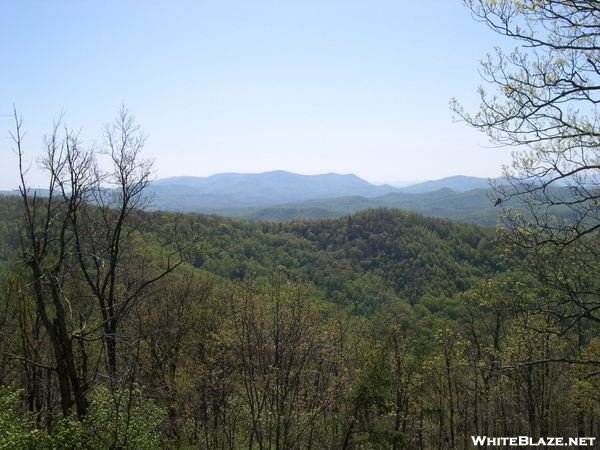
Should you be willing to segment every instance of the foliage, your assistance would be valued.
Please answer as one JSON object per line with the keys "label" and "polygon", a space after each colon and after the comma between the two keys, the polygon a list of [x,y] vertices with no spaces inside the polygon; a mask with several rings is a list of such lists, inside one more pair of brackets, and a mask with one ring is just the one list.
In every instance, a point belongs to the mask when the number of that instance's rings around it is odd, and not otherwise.
{"label": "foliage", "polygon": [[89,414],[84,423],[86,447],[95,449],[110,448],[150,450],[162,448],[160,428],[166,416],[166,411],[158,406],[151,400],[143,396],[141,389],[137,386],[131,385],[126,389],[112,390],[103,386],[96,386],[91,397],[91,405]]}
{"label": "foliage", "polygon": [[160,427],[165,417],[165,411],[160,409],[150,400],[142,397],[139,389],[134,388],[126,392],[112,392],[106,388],[98,386],[91,397],[92,406],[83,423],[75,420],[71,417],[57,418],[51,429],[45,429],[38,424],[33,414],[18,414],[19,400],[23,394],[22,390],[13,391],[8,387],[0,387],[0,449],[15,450],[114,449],[143,449],[147,450],[164,448],[161,443]]}
{"label": "foliage", "polygon": [[19,402],[22,390],[14,390],[9,386],[0,386],[0,449],[7,450],[33,449],[40,432],[33,427],[34,422],[32,417],[27,415],[21,416],[15,410]]}
{"label": "foliage", "polygon": [[448,296],[465,289],[475,278],[493,274],[499,268],[490,242],[494,236],[492,230],[449,221],[442,221],[403,211],[380,208],[361,212],[346,217],[324,220],[291,221],[284,223],[263,222],[259,224],[221,219],[220,231],[229,243],[228,250],[205,262],[202,268],[228,278],[243,278],[247,275],[266,276],[271,268],[278,265],[284,266],[296,277],[309,279],[324,290],[326,298],[347,304],[356,303],[362,308],[371,308],[365,298],[386,303],[395,308],[402,302],[414,303],[422,296],[429,293],[435,296]]}
{"label": "foliage", "polygon": [[[246,222],[222,217],[152,211],[136,213],[137,228],[131,235],[131,250],[145,261],[147,271],[157,265],[174,238],[183,244],[201,233],[213,248],[197,254],[169,278],[160,279],[121,316],[116,357],[123,369],[106,384],[102,341],[86,341],[85,351],[74,354],[90,381],[85,419],[55,417],[59,399],[50,343],[38,321],[35,305],[10,252],[5,256],[11,274],[3,279],[3,318],[0,324],[4,386],[11,381],[22,390],[10,398],[6,420],[24,447],[33,442],[34,448],[295,448],[464,448],[471,434],[571,433],[581,423],[578,433],[596,433],[596,400],[584,397],[596,380],[587,373],[563,369],[553,361],[588,358],[595,353],[594,327],[571,328],[547,341],[538,332],[561,329],[533,314],[528,307],[535,298],[559,299],[555,290],[518,271],[505,271],[499,263],[501,249],[494,230],[395,210],[375,209],[340,218],[282,222]],[[66,298],[74,299],[86,292],[80,279],[73,277],[63,284]],[[76,325],[86,303],[71,302],[70,323]],[[565,414],[556,413],[571,394],[580,400]],[[13,230],[19,214],[6,214],[0,223]],[[19,210],[19,203],[3,198],[0,207]],[[530,366],[530,358],[548,361]],[[7,239],[7,249],[18,243]]]}
{"label": "foliage", "polygon": [[597,313],[599,285],[596,275],[599,257],[598,232],[600,226],[599,175],[598,153],[600,133],[598,118],[598,89],[600,85],[599,8],[597,2],[583,1],[469,1],[465,2],[475,17],[500,35],[514,39],[522,45],[510,53],[499,48],[482,63],[482,73],[487,82],[497,89],[497,95],[489,95],[481,88],[481,104],[479,113],[471,115],[453,101],[453,108],[468,124],[487,133],[496,144],[516,146],[512,166],[504,169],[505,182],[494,185],[495,203],[503,208],[503,238],[508,245],[507,260],[510,265],[532,275],[539,284],[534,288],[542,295],[526,296],[528,301],[518,306],[520,310],[536,311],[544,318],[543,325],[534,325],[540,332],[563,333],[579,328],[585,340],[594,338],[600,318]]}

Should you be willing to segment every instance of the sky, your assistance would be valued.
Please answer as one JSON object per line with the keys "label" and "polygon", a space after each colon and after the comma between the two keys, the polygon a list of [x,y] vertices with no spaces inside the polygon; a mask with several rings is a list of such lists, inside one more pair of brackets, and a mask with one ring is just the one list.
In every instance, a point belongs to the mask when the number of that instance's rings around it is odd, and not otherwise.
{"label": "sky", "polygon": [[475,20],[460,0],[93,0],[0,0],[0,191],[18,187],[17,160],[10,134],[15,124],[13,107],[23,121],[25,158],[32,165],[26,179],[32,187],[44,187],[44,179],[35,162],[43,150],[43,136],[51,132],[54,121],[61,117],[86,145],[101,142],[103,124],[112,122],[124,103],[148,137],[142,156],[155,159],[155,177],[204,176],[225,172],[252,173],[281,170],[304,174],[353,173],[370,182],[425,181],[456,175],[499,177],[502,165],[511,163],[510,149],[492,147],[486,135],[454,120],[448,103],[454,96],[471,112],[476,112],[479,102],[477,87],[485,83],[478,72],[479,62],[496,45],[515,47]]}

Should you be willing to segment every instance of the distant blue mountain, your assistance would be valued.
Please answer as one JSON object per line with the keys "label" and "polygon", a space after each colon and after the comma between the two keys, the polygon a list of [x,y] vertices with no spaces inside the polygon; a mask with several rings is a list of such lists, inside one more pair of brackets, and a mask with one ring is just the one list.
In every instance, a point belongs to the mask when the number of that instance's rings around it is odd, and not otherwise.
{"label": "distant blue mountain", "polygon": [[183,211],[205,211],[217,208],[231,208],[251,206],[269,206],[309,200],[328,199],[357,196],[368,199],[392,193],[423,193],[436,191],[443,188],[448,188],[460,193],[475,189],[488,188],[488,180],[483,178],[456,176],[434,181],[429,181],[402,188],[396,188],[387,184],[375,185],[364,180],[353,174],[344,175],[332,173],[317,175],[304,175],[278,170],[259,174],[241,173],[221,173],[206,177],[182,176],[156,180],[151,185],[150,190],[155,193],[155,205],[157,209],[167,209]]}
{"label": "distant blue mountain", "polygon": [[156,207],[161,209],[198,210],[208,207],[225,207],[255,205],[270,205],[286,202],[357,195],[369,198],[397,191],[394,187],[387,185],[376,186],[352,174],[343,175],[332,173],[317,175],[302,175],[279,170],[257,174],[223,173],[205,177],[175,177],[157,180],[151,184],[150,190],[155,193]]}
{"label": "distant blue mountain", "polygon": [[439,180],[428,181],[416,184],[406,187],[398,188],[398,192],[413,193],[423,193],[436,191],[440,189],[447,188],[457,192],[464,192],[475,189],[486,189],[490,187],[488,179],[475,177],[458,175],[444,178]]}
{"label": "distant blue mountain", "polygon": [[[395,207],[420,212],[424,214],[453,218],[487,224],[494,224],[498,213],[487,197],[488,180],[483,178],[456,176],[400,188],[387,185],[375,185],[352,174],[340,174],[302,175],[279,170],[257,174],[222,173],[206,177],[181,176],[157,180],[151,183],[149,191],[154,193],[154,209],[160,209],[187,212],[195,211],[258,220],[266,219],[283,220],[291,218],[326,217],[339,216],[363,209],[379,207]],[[15,195],[18,191],[5,191],[0,194]]]}

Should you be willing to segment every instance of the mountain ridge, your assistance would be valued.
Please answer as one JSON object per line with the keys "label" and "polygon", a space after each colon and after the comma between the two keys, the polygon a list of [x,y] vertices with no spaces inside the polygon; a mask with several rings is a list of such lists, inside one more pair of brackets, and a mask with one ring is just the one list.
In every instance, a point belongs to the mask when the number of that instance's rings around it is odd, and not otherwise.
{"label": "mountain ridge", "polygon": [[[274,204],[294,200],[303,200],[315,198],[328,198],[357,195],[370,198],[393,192],[419,193],[435,191],[445,187],[460,192],[488,186],[488,179],[459,175],[415,184],[407,187],[397,188],[388,184],[376,185],[365,180],[354,174],[342,174],[330,173],[315,175],[303,175],[281,170],[262,173],[220,173],[206,177],[180,176],[161,179],[152,182],[149,188],[159,196],[175,193],[179,195],[192,195],[209,194],[223,197],[224,205],[236,201],[242,204]],[[202,207],[204,202],[198,201],[198,207]],[[208,206],[217,206],[213,201]],[[241,197],[236,199],[231,197]]]}
{"label": "mountain ridge", "polygon": [[[302,175],[281,170],[261,173],[219,173],[207,177],[181,176],[159,179],[151,182],[148,190],[154,196],[152,209],[213,214],[252,220],[282,220],[308,218],[334,217],[353,213],[360,210],[382,207],[397,208],[419,212],[423,214],[489,225],[494,225],[498,212],[487,198],[489,179],[459,175],[418,183],[410,186],[399,188],[387,184],[375,185],[353,174],[328,173],[315,175]],[[15,195],[19,191],[5,191],[0,194]]]}
{"label": "mountain ridge", "polygon": [[282,170],[276,170],[259,173],[248,173],[226,172],[214,174],[206,177],[192,176],[177,176],[158,179],[152,182],[152,186],[182,185],[195,188],[208,187],[212,190],[226,186],[231,189],[231,182],[237,183],[259,180],[278,183],[292,181],[296,182],[301,179],[318,181],[324,184],[353,185],[359,185],[384,189],[392,191],[417,193],[434,191],[444,187],[461,192],[473,189],[487,187],[489,183],[489,178],[485,178],[461,175],[457,175],[434,180],[416,182],[407,186],[395,187],[390,183],[372,183],[359,177],[353,173],[345,174],[330,173],[311,175],[304,175]]}
{"label": "mountain ridge", "polygon": [[341,197],[351,195],[360,195],[366,197],[373,197],[396,191],[394,187],[387,185],[374,185],[353,174],[339,174],[331,173],[316,175],[305,175],[280,170],[256,174],[234,173],[222,173],[204,177],[174,177],[157,180],[151,183],[150,188],[155,193],[158,209],[173,209],[169,203],[184,203],[186,208],[175,209],[190,210],[211,207],[239,205],[266,205],[319,198]]}
{"label": "mountain ridge", "polygon": [[399,192],[414,193],[423,193],[435,191],[444,188],[448,188],[458,192],[464,192],[475,189],[489,188],[490,178],[482,178],[460,175],[455,176],[447,177],[437,180],[432,180],[418,183],[406,187],[398,188]]}
{"label": "mountain ridge", "polygon": [[330,173],[315,175],[302,175],[281,170],[261,173],[220,173],[205,177],[182,176],[160,179],[151,183],[150,190],[154,192],[155,209],[174,210],[184,212],[200,212],[253,220],[281,220],[311,218],[334,217],[349,214],[360,210],[381,207],[397,208],[419,212],[423,214],[490,225],[495,223],[498,214],[487,198],[488,179],[461,175],[423,182],[400,188],[388,184],[376,185],[353,174]]}

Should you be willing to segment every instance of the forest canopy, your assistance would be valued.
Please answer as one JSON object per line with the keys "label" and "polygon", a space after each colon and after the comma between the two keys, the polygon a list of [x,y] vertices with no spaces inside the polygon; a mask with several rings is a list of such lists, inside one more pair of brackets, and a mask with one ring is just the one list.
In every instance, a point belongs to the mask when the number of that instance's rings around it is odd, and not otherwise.
{"label": "forest canopy", "polygon": [[[593,332],[592,328],[549,340],[520,325],[529,316],[503,308],[504,302],[523,299],[513,280],[535,292],[535,281],[506,271],[501,264],[503,247],[494,229],[388,209],[367,210],[342,218],[277,222],[250,222],[214,216],[153,211],[136,211],[125,250],[129,269],[117,291],[127,293],[128,283],[164,269],[164,258],[176,238],[180,247],[201,237],[202,244],[177,270],[159,280],[121,312],[115,335],[115,367],[111,366],[103,339],[81,339],[105,334],[102,313],[77,261],[61,274],[62,299],[67,303],[65,321],[73,340],[73,362],[79,378],[86,381],[84,415],[80,418],[74,405],[64,411],[52,342],[39,319],[26,268],[20,261],[23,200],[14,196],[0,198],[4,236],[1,262],[3,268],[1,385],[9,388],[0,397],[9,408],[4,422],[22,448],[50,448],[58,441],[73,443],[74,448],[273,448],[328,448],[465,448],[473,434],[521,433],[524,428],[536,433],[560,434],[595,433],[594,402],[585,403],[585,391],[596,387],[596,378],[569,366],[532,367],[526,364],[533,358],[594,357],[596,341],[578,339]],[[574,398],[582,399],[565,413],[564,406]]]}
{"label": "forest canopy", "polygon": [[[474,16],[499,33],[516,39],[525,46],[507,55],[502,49],[483,63],[483,72],[499,94],[488,96],[483,88],[481,112],[471,116],[456,103],[452,107],[465,122],[488,133],[498,144],[517,145],[513,167],[506,168],[507,184],[494,186],[495,203],[503,213],[503,226],[497,229],[433,218],[394,209],[378,208],[330,219],[251,222],[208,215],[147,210],[152,201],[146,194],[153,163],[140,155],[146,138],[125,106],[103,130],[100,148],[83,146],[74,133],[57,123],[45,141],[41,164],[49,179],[44,196],[27,186],[22,124],[15,113],[14,141],[21,178],[19,195],[0,198],[0,448],[31,449],[369,449],[462,449],[474,446],[473,436],[592,437],[600,434],[600,347],[599,332],[597,143],[598,5],[589,1],[481,1],[466,1]],[[113,168],[101,171],[95,157],[108,156]]]}

